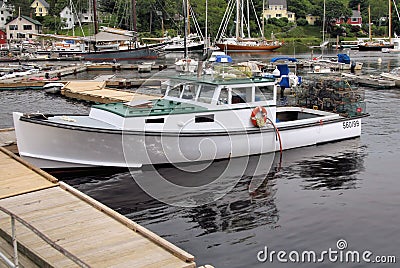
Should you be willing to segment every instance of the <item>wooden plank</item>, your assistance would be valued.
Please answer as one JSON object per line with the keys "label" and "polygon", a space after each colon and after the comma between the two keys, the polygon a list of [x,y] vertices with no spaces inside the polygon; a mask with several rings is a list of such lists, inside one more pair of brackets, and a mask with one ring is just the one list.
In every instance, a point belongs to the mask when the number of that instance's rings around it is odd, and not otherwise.
{"label": "wooden plank", "polygon": [[[127,261],[131,260],[133,267],[140,267],[141,263],[147,264],[142,257],[148,255],[153,255],[152,262],[168,263],[173,255],[165,246],[161,247],[153,243],[154,239],[150,239],[141,232],[134,232],[124,224],[107,214],[104,207],[99,208],[93,204],[85,201],[89,197],[82,195],[78,196],[69,194],[72,190],[65,191],[58,188],[53,188],[37,192],[0,200],[0,206],[4,206],[28,221],[34,223],[35,227],[61,246],[88,263],[102,265],[109,260],[109,256],[113,256],[112,263],[117,259]],[[20,240],[25,242],[39,252],[49,249],[42,242],[35,239],[33,234],[23,230],[18,236]],[[175,267],[181,267],[188,262],[175,257],[175,261],[171,261]],[[55,259],[40,253],[47,260],[55,261]],[[135,229],[140,229],[138,224]],[[180,265],[178,260],[183,261]],[[126,219],[127,223],[131,221]]]}
{"label": "wooden plank", "polygon": [[155,243],[166,249],[178,257],[185,261],[194,261],[194,256],[181,249],[164,239],[158,236],[149,230],[132,221],[118,213],[112,210],[89,196],[83,195],[77,190],[62,182],[60,182],[60,187],[65,190],[70,192],[75,195],[79,198],[87,202],[99,210],[103,212],[117,220],[133,230],[140,233],[145,237],[149,239]]}
{"label": "wooden plank", "polygon": [[2,186],[0,189],[0,199],[21,194],[57,186],[58,180],[50,175],[35,167],[5,149],[0,146],[0,161],[1,165],[0,182]]}

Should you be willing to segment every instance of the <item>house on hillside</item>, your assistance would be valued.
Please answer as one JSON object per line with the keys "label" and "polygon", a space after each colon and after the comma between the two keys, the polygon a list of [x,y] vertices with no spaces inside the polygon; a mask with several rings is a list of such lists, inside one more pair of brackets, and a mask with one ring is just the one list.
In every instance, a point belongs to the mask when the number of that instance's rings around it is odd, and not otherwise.
{"label": "house on hillside", "polygon": [[2,49],[7,43],[7,36],[5,31],[1,30],[0,31],[0,49]]}
{"label": "house on hillside", "polygon": [[263,16],[265,19],[276,18],[286,18],[291,22],[295,22],[295,13],[291,12],[287,10],[287,1],[285,0],[269,0],[268,3],[268,9],[264,10],[263,11]]}
{"label": "house on hillside", "polygon": [[89,12],[84,12],[79,14],[78,15],[79,19],[81,23],[92,23],[93,21],[93,14],[92,14]]}
{"label": "house on hillside", "polygon": [[45,0],[34,0],[30,7],[34,9],[34,12],[36,16],[44,16],[48,15],[50,6]]}
{"label": "house on hillside", "polygon": [[319,20],[320,20],[320,16],[316,16],[309,14],[307,15],[306,16],[306,21],[307,21],[309,25],[315,25],[315,22]]}
{"label": "house on hillside", "polygon": [[75,25],[75,17],[71,9],[67,6],[60,12],[60,18],[64,21],[65,25],[62,29],[72,29]]}
{"label": "house on hillside", "polygon": [[12,5],[7,3],[7,0],[2,0],[4,1],[0,1],[0,29],[5,29],[6,22],[13,17],[12,16],[12,15],[14,8]]}
{"label": "house on hillside", "polygon": [[362,25],[362,19],[360,9],[360,3],[357,10],[352,10],[352,16],[346,20],[346,19],[342,17],[337,19],[335,19],[335,25],[346,24],[354,26],[358,26],[361,27]]}
{"label": "house on hillside", "polygon": [[26,16],[21,15],[18,17],[6,24],[6,28],[7,38],[9,40],[18,40],[35,39],[36,37],[37,36],[33,34],[41,34],[42,32],[42,24],[38,21]]}

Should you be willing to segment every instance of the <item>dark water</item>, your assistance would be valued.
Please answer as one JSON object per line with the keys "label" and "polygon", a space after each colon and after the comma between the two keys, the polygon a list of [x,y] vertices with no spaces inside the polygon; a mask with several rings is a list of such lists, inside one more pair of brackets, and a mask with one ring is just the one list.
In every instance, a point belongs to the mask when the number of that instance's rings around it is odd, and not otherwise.
{"label": "dark water", "polygon": [[[146,168],[131,172],[123,170],[115,171],[111,170],[86,174],[55,175],[68,183],[156,233],[194,255],[198,264],[211,264],[217,267],[399,267],[400,255],[400,165],[400,125],[398,111],[400,104],[400,90],[376,90],[366,89],[367,110],[372,115],[364,120],[361,138],[317,146],[285,151],[281,163],[277,154],[270,170],[268,165],[253,177],[251,170],[237,174],[239,182],[228,194],[212,203],[193,208],[184,208],[167,205],[154,200],[140,189],[133,178],[140,179],[149,178],[158,173],[183,181],[197,180],[205,183],[216,177],[228,165],[228,160],[215,162],[206,171],[194,175],[182,172],[170,166],[161,166],[156,169]],[[374,255],[396,255],[398,264],[376,264],[331,262],[327,259],[322,263],[279,263],[276,259],[262,263],[257,260],[257,253],[266,246],[269,250],[300,251],[312,250],[318,252],[331,248],[337,250],[336,242],[340,239],[345,239],[348,245],[347,250],[371,251]],[[84,104],[71,102],[59,97],[49,97],[35,91],[0,92],[1,108],[1,127],[12,126],[8,113],[14,110],[37,110],[73,112],[87,111],[88,107]],[[364,62],[365,72],[377,73],[400,65],[400,56],[369,53],[358,53],[352,57]],[[253,178],[264,181],[256,191],[248,192]],[[258,157],[251,157],[249,165],[258,162]],[[382,58],[382,65],[377,64],[378,57]]]}

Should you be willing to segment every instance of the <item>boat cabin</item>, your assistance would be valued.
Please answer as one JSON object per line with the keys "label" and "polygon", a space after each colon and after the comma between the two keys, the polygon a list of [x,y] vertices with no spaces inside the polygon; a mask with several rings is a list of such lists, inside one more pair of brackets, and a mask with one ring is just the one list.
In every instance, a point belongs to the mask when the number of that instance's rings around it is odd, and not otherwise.
{"label": "boat cabin", "polygon": [[221,80],[214,80],[208,77],[199,79],[189,77],[185,78],[179,77],[179,79],[171,79],[167,85],[165,98],[177,101],[186,102],[194,102],[201,106],[209,107],[212,106],[217,106],[224,107],[227,105],[245,105],[256,106],[261,105],[272,106],[276,106],[276,96],[277,88],[275,79],[262,77],[252,78],[233,79]]}

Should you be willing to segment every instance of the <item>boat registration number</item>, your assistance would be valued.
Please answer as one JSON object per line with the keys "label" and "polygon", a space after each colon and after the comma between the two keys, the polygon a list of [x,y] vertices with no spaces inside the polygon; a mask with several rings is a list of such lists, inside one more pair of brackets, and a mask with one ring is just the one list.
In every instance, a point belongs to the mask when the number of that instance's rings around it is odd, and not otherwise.
{"label": "boat registration number", "polygon": [[355,120],[353,121],[349,121],[343,122],[343,129],[353,128],[355,127],[359,127],[360,125],[360,124],[359,120]]}

